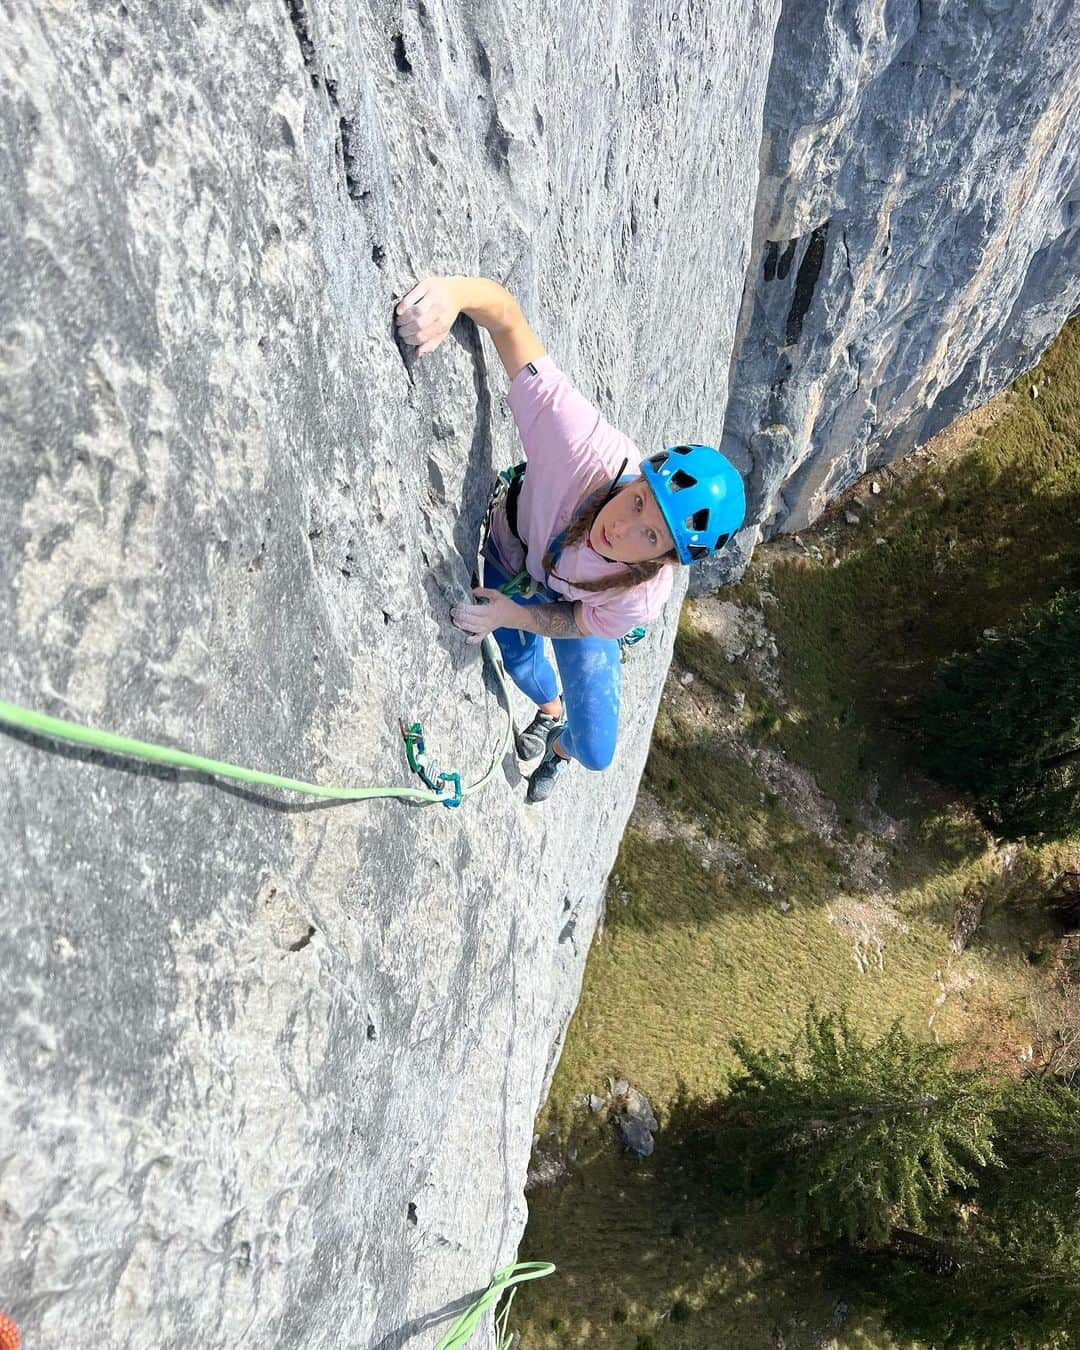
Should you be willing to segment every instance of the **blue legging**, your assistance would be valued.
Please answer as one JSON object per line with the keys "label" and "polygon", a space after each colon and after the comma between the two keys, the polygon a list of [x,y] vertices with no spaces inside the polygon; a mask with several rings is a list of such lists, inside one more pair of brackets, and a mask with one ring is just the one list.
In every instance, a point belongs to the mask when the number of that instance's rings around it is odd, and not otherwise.
{"label": "blue legging", "polygon": [[[618,727],[621,687],[621,664],[618,640],[596,637],[551,639],[563,687],[563,697],[567,726],[559,738],[560,749],[593,771],[607,769],[614,756]],[[539,706],[558,697],[558,681],[545,652],[542,635],[506,627],[493,630],[508,673],[521,691]],[[485,556],[483,570],[485,587],[496,589],[511,579]],[[543,596],[513,597],[516,604],[528,605],[545,603]]]}

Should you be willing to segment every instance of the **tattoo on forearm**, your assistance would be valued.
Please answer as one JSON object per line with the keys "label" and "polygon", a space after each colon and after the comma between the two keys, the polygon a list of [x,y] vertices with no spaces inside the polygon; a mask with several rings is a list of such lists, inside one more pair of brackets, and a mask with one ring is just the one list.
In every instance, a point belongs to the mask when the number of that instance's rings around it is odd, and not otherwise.
{"label": "tattoo on forearm", "polygon": [[530,607],[530,618],[532,622],[532,630],[547,637],[558,639],[584,636],[577,624],[574,612],[575,603],[553,603]]}

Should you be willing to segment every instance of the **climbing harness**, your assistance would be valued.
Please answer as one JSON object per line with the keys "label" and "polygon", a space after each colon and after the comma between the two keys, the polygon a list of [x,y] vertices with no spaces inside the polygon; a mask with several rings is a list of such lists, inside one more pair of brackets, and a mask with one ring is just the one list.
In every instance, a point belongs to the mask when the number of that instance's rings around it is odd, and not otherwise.
{"label": "climbing harness", "polygon": [[[517,524],[517,505],[527,465],[523,462],[506,469],[501,470],[497,476],[490,496],[481,533],[480,553],[491,562],[502,569],[506,566],[489,548],[492,521],[499,506],[504,503],[509,528],[523,551],[527,554],[527,545],[518,533]],[[523,567],[513,578],[498,589],[509,597],[518,596],[528,599],[540,594],[551,601],[558,597],[543,584],[539,582]]]}
{"label": "climbing harness", "polygon": [[529,1281],[547,1277],[555,1272],[556,1266],[547,1262],[522,1262],[503,1268],[495,1273],[487,1290],[452,1326],[436,1346],[436,1350],[463,1350],[477,1328],[484,1314],[496,1304],[506,1289],[511,1289],[510,1297],[503,1312],[501,1329],[497,1328],[498,1334],[497,1345],[500,1350],[511,1343],[504,1333],[510,1305],[516,1293],[514,1286]]}

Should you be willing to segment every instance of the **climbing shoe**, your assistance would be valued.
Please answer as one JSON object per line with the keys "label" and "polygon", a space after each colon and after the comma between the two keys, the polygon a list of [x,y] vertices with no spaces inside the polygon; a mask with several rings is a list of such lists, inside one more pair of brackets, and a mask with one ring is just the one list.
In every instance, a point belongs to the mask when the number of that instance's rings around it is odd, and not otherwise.
{"label": "climbing shoe", "polygon": [[517,754],[521,760],[531,760],[545,751],[549,732],[555,727],[565,725],[558,715],[550,716],[539,710],[529,725],[522,731],[517,733],[515,738]]}
{"label": "climbing shoe", "polygon": [[565,723],[560,722],[549,731],[545,743],[543,758],[530,777],[526,799],[528,803],[535,803],[547,800],[554,791],[557,780],[565,775],[570,768],[572,761],[560,757],[555,751],[554,746],[560,734],[565,728]]}

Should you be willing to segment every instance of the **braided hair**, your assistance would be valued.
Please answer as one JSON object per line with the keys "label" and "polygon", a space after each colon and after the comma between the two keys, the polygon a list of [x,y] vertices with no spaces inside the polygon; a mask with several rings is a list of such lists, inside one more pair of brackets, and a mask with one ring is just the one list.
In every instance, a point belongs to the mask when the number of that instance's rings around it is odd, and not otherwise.
{"label": "braided hair", "polygon": [[[657,558],[635,563],[624,563],[626,571],[621,575],[589,581],[568,580],[554,569],[554,554],[550,546],[543,558],[544,572],[578,589],[591,592],[623,590],[642,583],[657,575],[668,563],[680,561],[674,548]],[[587,496],[567,531],[563,541],[563,552],[584,539],[591,530],[599,512],[610,498],[606,483]]]}

